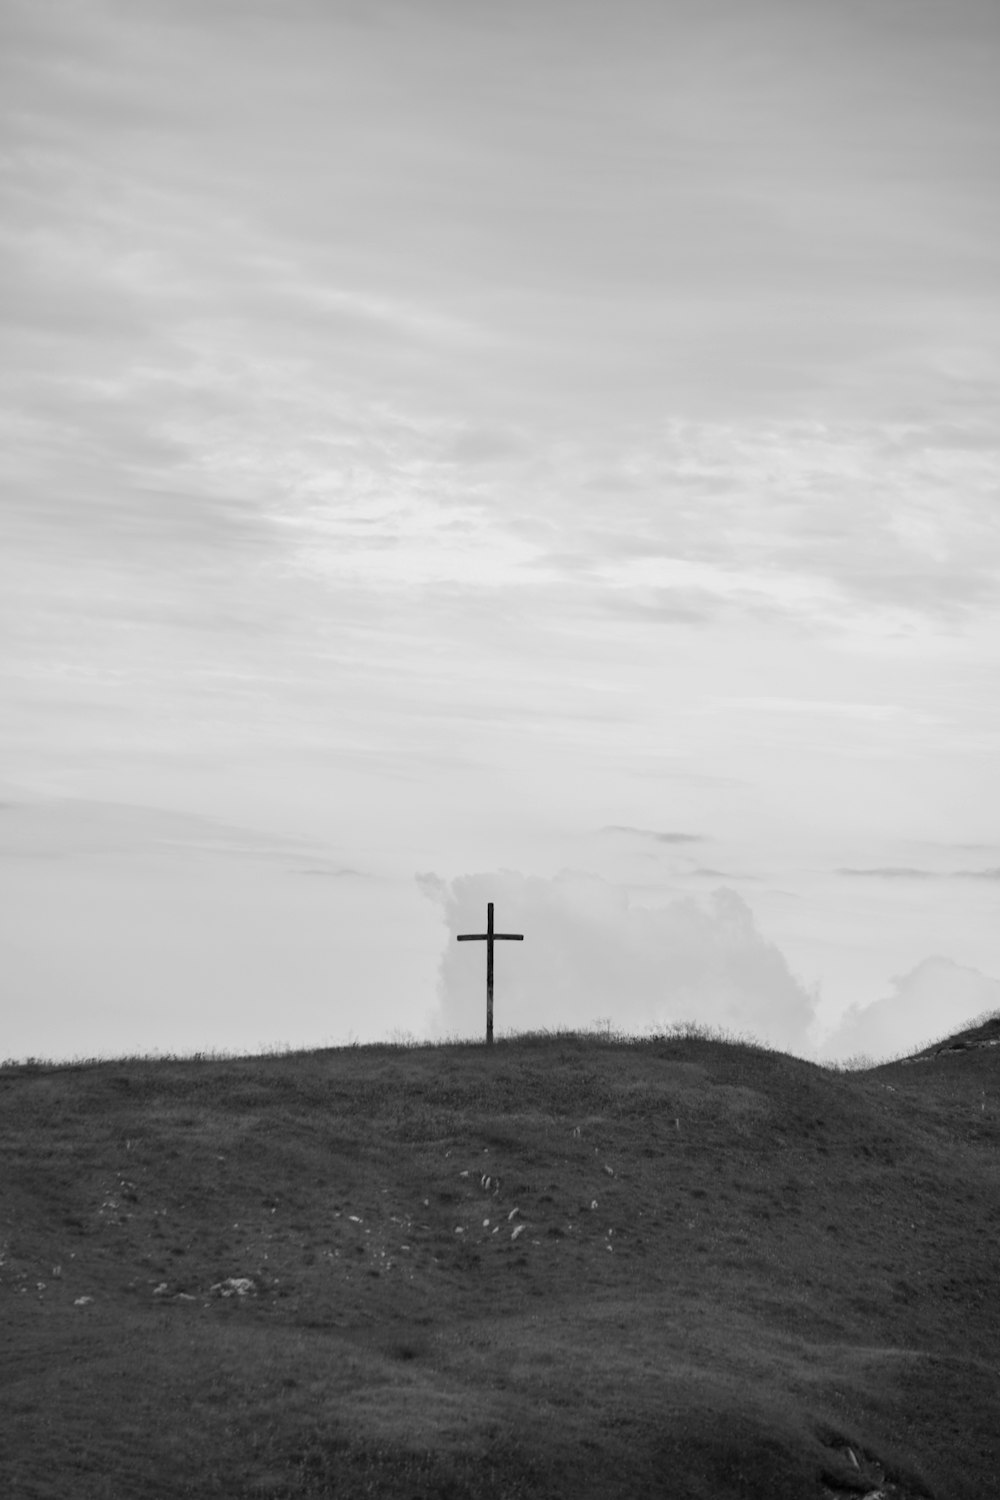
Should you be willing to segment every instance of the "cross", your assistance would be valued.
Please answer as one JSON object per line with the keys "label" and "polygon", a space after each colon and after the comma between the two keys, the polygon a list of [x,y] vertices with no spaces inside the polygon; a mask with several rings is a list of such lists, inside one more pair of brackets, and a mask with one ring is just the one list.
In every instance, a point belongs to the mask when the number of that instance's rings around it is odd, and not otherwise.
{"label": "cross", "polygon": [[494,933],[494,903],[489,901],[488,906],[487,932],[483,934],[458,935],[456,941],[484,940],[487,944],[487,1019],[486,1042],[489,1047],[493,1044],[493,1003],[494,981],[494,941],[499,940],[523,941],[523,935],[519,934]]}

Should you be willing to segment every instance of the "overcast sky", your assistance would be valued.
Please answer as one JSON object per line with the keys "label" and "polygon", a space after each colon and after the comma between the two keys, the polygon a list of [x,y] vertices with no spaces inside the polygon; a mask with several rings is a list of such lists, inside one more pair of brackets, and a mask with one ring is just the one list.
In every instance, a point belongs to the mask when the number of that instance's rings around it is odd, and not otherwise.
{"label": "overcast sky", "polygon": [[308,1043],[482,1030],[484,953],[454,935],[483,929],[488,898],[526,937],[497,951],[497,1027],[702,1019],[800,1051],[899,1051],[1000,1002],[1000,594],[1000,91],[1000,12],[994,0],[517,0],[4,0],[0,7],[0,464],[0,930],[3,936],[1,1057]]}

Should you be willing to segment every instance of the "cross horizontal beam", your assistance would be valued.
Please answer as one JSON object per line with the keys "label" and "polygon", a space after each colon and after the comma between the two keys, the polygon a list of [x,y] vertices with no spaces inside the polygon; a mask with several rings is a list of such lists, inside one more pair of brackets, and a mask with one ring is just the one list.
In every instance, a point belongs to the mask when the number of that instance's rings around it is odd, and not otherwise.
{"label": "cross horizontal beam", "polygon": [[483,940],[488,941],[507,940],[524,941],[523,934],[508,934],[495,932],[491,933],[458,935],[456,941],[464,941]]}

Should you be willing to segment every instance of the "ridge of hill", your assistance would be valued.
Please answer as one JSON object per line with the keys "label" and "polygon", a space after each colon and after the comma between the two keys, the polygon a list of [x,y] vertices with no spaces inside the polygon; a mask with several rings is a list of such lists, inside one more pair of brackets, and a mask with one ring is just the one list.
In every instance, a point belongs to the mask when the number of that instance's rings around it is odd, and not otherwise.
{"label": "ridge of hill", "polygon": [[633,1041],[559,1033],[476,1044],[362,1047],[261,1057],[135,1060],[0,1069],[0,1305],[6,1334],[0,1364],[0,1492],[14,1500],[364,1496],[504,1500],[526,1497],[817,1500],[981,1500],[1000,1493],[1000,1330],[996,1248],[1000,1223],[1000,1052],[982,1046],[842,1073],[751,1045],[678,1036]]}
{"label": "ridge of hill", "polygon": [[987,1016],[976,1020],[963,1030],[948,1036],[911,1055],[904,1060],[911,1063],[922,1061],[946,1053],[980,1049],[1000,1045],[1000,1013],[992,1013]]}

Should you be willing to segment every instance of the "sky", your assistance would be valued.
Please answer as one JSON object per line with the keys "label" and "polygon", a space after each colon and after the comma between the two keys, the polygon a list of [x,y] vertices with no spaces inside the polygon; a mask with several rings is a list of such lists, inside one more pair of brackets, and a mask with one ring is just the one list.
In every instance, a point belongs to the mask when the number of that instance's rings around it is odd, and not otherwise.
{"label": "sky", "polygon": [[0,1057],[71,1057],[483,1035],[485,953],[455,936],[485,930],[485,904],[524,944],[497,946],[496,1030],[567,1026],[648,1031],[691,1020],[817,1058],[897,1055],[1000,1005],[1000,437],[1000,10],[989,0],[513,0],[0,0]]}

